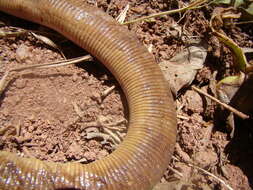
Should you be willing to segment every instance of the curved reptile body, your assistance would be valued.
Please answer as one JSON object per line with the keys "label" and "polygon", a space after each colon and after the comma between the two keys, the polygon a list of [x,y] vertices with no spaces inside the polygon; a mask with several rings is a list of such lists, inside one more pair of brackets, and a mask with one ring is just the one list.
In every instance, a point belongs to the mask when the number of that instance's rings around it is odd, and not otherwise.
{"label": "curved reptile body", "polygon": [[0,10],[13,15],[47,26],[57,31],[89,52],[104,64],[112,73],[119,82],[126,96],[128,103],[130,116],[128,132],[124,140],[114,152],[105,158],[86,165],[75,163],[58,163],[46,162],[35,159],[22,158],[12,153],[0,151],[0,190],[49,190],[53,189],[112,190],[150,190],[159,181],[165,170],[173,151],[176,137],[176,119],[174,105],[171,95],[166,82],[160,70],[153,57],[147,50],[138,40],[134,34],[128,31],[125,27],[121,26],[112,18],[97,8],[86,5],[80,0],[0,0]]}

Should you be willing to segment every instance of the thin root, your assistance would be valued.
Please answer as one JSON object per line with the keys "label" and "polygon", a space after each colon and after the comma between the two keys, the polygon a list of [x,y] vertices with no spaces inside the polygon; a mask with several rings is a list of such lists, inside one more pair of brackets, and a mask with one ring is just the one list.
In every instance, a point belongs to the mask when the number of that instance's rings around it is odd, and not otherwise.
{"label": "thin root", "polygon": [[192,86],[192,89],[201,94],[205,96],[219,104],[225,108],[232,112],[238,116],[243,119],[248,119],[251,118],[247,115],[237,110],[229,105],[222,102],[216,98],[210,95],[196,87]]}

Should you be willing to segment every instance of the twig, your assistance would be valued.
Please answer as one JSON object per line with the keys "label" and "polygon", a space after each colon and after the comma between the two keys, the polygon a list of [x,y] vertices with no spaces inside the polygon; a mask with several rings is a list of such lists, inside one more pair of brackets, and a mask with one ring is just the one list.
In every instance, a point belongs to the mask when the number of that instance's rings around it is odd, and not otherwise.
{"label": "twig", "polygon": [[116,19],[120,24],[124,23],[127,13],[127,12],[129,9],[129,4],[127,4],[127,5],[123,10],[118,16]]}
{"label": "twig", "polygon": [[253,20],[249,21],[245,21],[239,22],[234,22],[235,25],[248,24],[249,24],[253,23]]}
{"label": "twig", "polygon": [[29,69],[37,69],[48,68],[62,66],[78,63],[82,61],[86,61],[91,59],[93,58],[89,55],[84,56],[80,57],[67,60],[60,61],[49,63],[44,64],[40,64],[30,65],[22,67],[18,67],[10,70],[9,72],[17,71],[21,71]]}
{"label": "twig", "polygon": [[78,163],[87,162],[87,159],[86,158],[82,158],[82,159],[74,161],[72,162]]}
{"label": "twig", "polygon": [[21,128],[20,119],[18,123],[15,127],[16,129],[16,135],[19,136],[21,135]]}
{"label": "twig", "polygon": [[6,132],[8,130],[12,128],[12,126],[7,126],[5,127],[1,127],[0,130],[0,135],[4,135]]}
{"label": "twig", "polygon": [[35,156],[33,156],[30,152],[27,147],[23,147],[23,151],[27,157],[28,156],[30,158],[35,158]]}
{"label": "twig", "polygon": [[108,88],[102,92],[101,97],[103,99],[110,93],[115,89],[115,86],[113,86]]}
{"label": "twig", "polygon": [[227,189],[232,190],[234,189],[224,181],[213,174],[195,165],[188,163],[187,162],[188,165],[199,170],[212,177],[224,185]]}
{"label": "twig", "polygon": [[[174,159],[176,161],[180,162],[180,159],[173,155],[172,154],[172,159]],[[184,160],[184,162],[185,162],[185,161]]]}
{"label": "twig", "polygon": [[107,140],[112,140],[110,137],[110,135],[99,132],[90,132],[92,133],[87,133],[86,138],[87,139],[98,138],[102,138],[103,140],[104,141],[100,143],[104,144],[107,142],[109,141]]}
{"label": "twig", "polygon": [[188,117],[181,115],[177,114],[177,118],[180,119],[185,120],[189,120],[189,117]]}
{"label": "twig", "polygon": [[9,74],[9,72],[6,72],[0,81],[0,96],[2,94],[8,84],[7,78]]}
{"label": "twig", "polygon": [[237,110],[229,105],[222,102],[216,98],[210,95],[194,86],[192,86],[192,89],[201,94],[209,98],[222,106],[232,112],[238,116],[243,119],[248,119],[249,117],[249,116]]}
{"label": "twig", "polygon": [[38,147],[40,145],[33,143],[25,143],[23,144],[22,145],[22,146],[31,147]]}
{"label": "twig", "polygon": [[72,102],[72,103],[74,110],[79,117],[82,118],[84,114],[80,108],[77,104],[76,102]]}
{"label": "twig", "polygon": [[123,119],[115,121],[117,122],[111,123],[107,123],[109,124],[103,123],[102,122],[103,126],[104,126],[108,128],[108,127],[117,126],[121,124],[126,124],[127,122],[127,120],[123,118]]}
{"label": "twig", "polygon": [[182,178],[183,177],[184,177],[182,173],[175,169],[170,166],[168,166],[169,169]]}
{"label": "twig", "polygon": [[203,4],[207,2],[209,0],[197,0],[195,1],[189,5],[185,7],[173,10],[166,11],[164,12],[158,13],[143,17],[130,21],[126,22],[123,23],[123,25],[131,24],[141,21],[156,17],[160,17],[166,15],[182,12],[188,10],[200,8],[198,6]]}
{"label": "twig", "polygon": [[27,66],[19,67],[11,69],[5,73],[5,74],[0,81],[0,95],[2,94],[8,84],[7,76],[12,72],[17,72],[29,69],[37,69],[50,68],[55,67],[68,65],[78,63],[82,61],[92,60],[91,59],[93,58],[89,55],[85,55],[87,56],[84,56],[67,60],[64,60],[50,63],[42,64],[29,65]]}
{"label": "twig", "polygon": [[121,141],[121,139],[109,129],[107,128],[103,128],[104,132],[110,135],[114,140],[118,145]]}
{"label": "twig", "polygon": [[82,130],[85,129],[93,127],[98,128],[102,127],[98,121],[92,121],[90,122],[86,122],[85,121],[84,126],[81,127]]}
{"label": "twig", "polygon": [[15,37],[26,34],[27,33],[29,32],[27,31],[22,29],[14,28],[16,27],[11,27],[9,28],[14,30],[14,29],[17,31],[3,31],[1,28],[0,33],[0,38],[6,38]]}
{"label": "twig", "polygon": [[65,60],[66,58],[64,54],[60,48],[50,39],[47,37],[43,35],[37,34],[33,32],[30,32],[30,33],[33,37],[49,46],[54,48],[54,49],[58,50],[61,55]]}
{"label": "twig", "polygon": [[[185,161],[183,161],[183,162],[193,168],[195,168],[199,170],[212,177],[221,183],[230,190],[234,190],[231,186],[225,183],[224,180],[223,180],[219,178],[213,174],[195,165]],[[172,155],[172,159],[176,160],[176,161],[180,162],[180,161],[177,157],[173,156]]]}
{"label": "twig", "polygon": [[109,14],[109,12],[114,2],[114,0],[111,0],[107,8],[106,13]]}

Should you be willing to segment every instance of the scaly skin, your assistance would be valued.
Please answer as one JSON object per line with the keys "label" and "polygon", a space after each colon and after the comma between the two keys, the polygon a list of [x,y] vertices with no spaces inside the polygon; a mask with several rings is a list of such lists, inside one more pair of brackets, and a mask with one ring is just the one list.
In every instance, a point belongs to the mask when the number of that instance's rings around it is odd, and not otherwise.
{"label": "scaly skin", "polygon": [[164,172],[169,161],[174,148],[176,137],[176,119],[174,105],[170,92],[163,76],[153,57],[131,32],[124,27],[119,25],[115,20],[100,10],[96,8],[88,6],[79,0],[0,0],[0,10],[8,13],[49,27],[59,32],[89,52],[99,60],[109,69],[119,82],[127,98],[130,116],[129,127],[127,135],[122,143],[113,153],[101,160],[85,165],[74,163],[59,163],[45,162],[35,159],[21,158],[12,153],[0,151],[0,190],[26,190],[37,189],[35,190],[62,189],[103,190],[149,190],[159,181]]}

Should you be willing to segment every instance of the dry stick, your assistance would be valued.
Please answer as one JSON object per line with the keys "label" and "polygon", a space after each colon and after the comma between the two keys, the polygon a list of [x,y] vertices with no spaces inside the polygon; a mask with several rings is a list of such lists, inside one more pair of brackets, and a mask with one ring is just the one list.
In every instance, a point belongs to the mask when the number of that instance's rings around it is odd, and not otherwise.
{"label": "dry stick", "polygon": [[120,142],[121,144],[121,139],[116,135],[118,134],[113,133],[110,129],[106,128],[103,128],[104,132],[108,134],[113,138],[115,142],[119,144]]}
{"label": "dry stick", "polygon": [[182,173],[170,166],[168,166],[169,170],[170,170],[182,178],[185,176],[182,174]]}
{"label": "dry stick", "polygon": [[[213,174],[195,165],[185,161],[182,162],[188,165],[193,168],[195,168],[199,170],[212,177],[221,183],[226,187],[228,188],[226,189],[233,190],[232,186],[231,188],[230,185],[226,184],[224,181]],[[172,155],[172,159],[176,160],[176,161],[180,162],[180,161],[177,157],[173,156]]]}
{"label": "dry stick", "polygon": [[9,37],[7,38],[14,37],[25,34],[26,33],[28,32],[26,31],[22,31],[22,30],[14,32],[7,32],[0,30],[0,38],[4,38]]}
{"label": "dry stick", "polygon": [[199,89],[196,87],[192,86],[192,89],[201,94],[209,98],[222,106],[232,112],[238,116],[243,119],[248,119],[249,117],[249,116],[241,112],[230,106],[229,105],[222,102],[216,98]]}
{"label": "dry stick", "polygon": [[130,6],[129,5],[128,3],[126,6],[116,18],[117,21],[121,24],[123,24],[125,20],[126,16]]}
{"label": "dry stick", "polygon": [[127,123],[127,120],[126,119],[122,119],[117,121],[116,122],[107,124],[103,124],[104,126],[109,127],[115,126],[119,125],[123,123]]}
{"label": "dry stick", "polygon": [[26,155],[27,156],[30,158],[35,158],[35,156],[33,156],[30,152],[27,147],[23,147],[23,151]]}
{"label": "dry stick", "polygon": [[124,25],[131,24],[141,21],[152,18],[156,17],[160,17],[166,15],[182,12],[188,10],[190,10],[199,8],[198,6],[203,4],[207,2],[209,0],[197,0],[195,1],[188,6],[181,8],[173,10],[166,11],[164,12],[158,13],[143,17],[130,21],[128,21],[122,24]]}
{"label": "dry stick", "polygon": [[10,70],[9,72],[16,71],[21,71],[29,69],[37,69],[48,68],[62,66],[78,63],[82,61],[86,61],[91,59],[93,58],[89,55],[84,56],[80,57],[67,60],[60,61],[51,63],[41,64],[30,65],[22,67],[15,68]]}
{"label": "dry stick", "polygon": [[41,64],[37,64],[20,67],[15,68],[8,71],[5,74],[0,81],[0,95],[2,94],[6,87],[9,81],[7,80],[7,76],[8,76],[10,72],[16,72],[25,70],[30,69],[36,69],[49,68],[54,67],[63,66],[71,64],[80,63],[78,62],[90,60],[93,58],[89,55],[85,55],[87,56],[84,56],[67,60],[60,61],[51,63]]}
{"label": "dry stick", "polygon": [[65,60],[66,58],[64,54],[60,48],[50,39],[47,37],[39,34],[33,33],[35,32],[30,32],[33,37],[42,42],[45,44],[49,45],[49,46],[54,48],[54,49],[58,50],[58,51]]}
{"label": "dry stick", "polygon": [[179,114],[177,114],[177,118],[180,119],[185,120],[189,120],[189,117],[184,116]]}
{"label": "dry stick", "polygon": [[7,85],[7,84],[6,80],[7,82],[7,78],[9,74],[8,70],[4,75],[0,81],[0,96],[6,87]]}
{"label": "dry stick", "polygon": [[113,3],[114,3],[114,0],[111,0],[107,8],[106,13],[108,14],[111,8]]}
{"label": "dry stick", "polygon": [[115,88],[114,84],[112,87],[110,87],[103,91],[101,95],[102,99],[103,99],[115,89]]}
{"label": "dry stick", "polygon": [[20,119],[18,123],[16,126],[15,125],[16,131],[17,134],[15,135],[20,136],[21,134],[21,128]]}
{"label": "dry stick", "polygon": [[222,179],[219,178],[213,174],[195,165],[188,163],[187,162],[188,165],[199,170],[212,177],[224,185],[227,189],[232,190],[233,190],[233,188],[222,180]]}
{"label": "dry stick", "polygon": [[84,114],[77,104],[76,102],[72,102],[72,103],[74,110],[79,117],[82,118]]}
{"label": "dry stick", "polygon": [[76,163],[87,162],[87,159],[85,158],[81,158],[80,160],[72,161]]}
{"label": "dry stick", "polygon": [[13,127],[11,126],[7,126],[5,127],[1,127],[0,130],[0,135],[2,135],[9,129]]}
{"label": "dry stick", "polygon": [[247,21],[237,22],[233,23],[236,25],[249,24],[253,23],[253,19],[252,21]]}
{"label": "dry stick", "polygon": [[33,143],[25,143],[21,146],[30,147],[38,147],[40,145]]}

